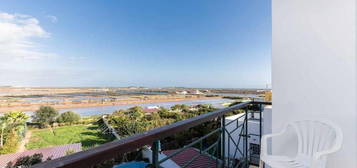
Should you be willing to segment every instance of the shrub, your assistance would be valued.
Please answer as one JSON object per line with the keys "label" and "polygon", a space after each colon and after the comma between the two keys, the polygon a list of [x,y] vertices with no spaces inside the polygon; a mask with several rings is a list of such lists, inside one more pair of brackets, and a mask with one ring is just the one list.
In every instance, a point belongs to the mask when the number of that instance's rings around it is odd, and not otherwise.
{"label": "shrub", "polygon": [[59,113],[58,112],[57,110],[52,107],[48,106],[41,106],[39,110],[35,111],[34,115],[32,116],[33,120],[33,122],[37,122],[37,123],[41,124],[41,127],[44,127],[49,125],[54,122]]}
{"label": "shrub", "polygon": [[62,123],[68,123],[72,124],[79,121],[81,117],[80,116],[80,115],[76,113],[71,111],[66,111],[68,112],[65,112],[61,114],[60,115],[57,119],[57,122]]}
{"label": "shrub", "polygon": [[184,104],[177,104],[173,106],[172,105],[171,110],[176,111],[181,111],[185,112],[189,111],[189,106],[188,106]]}
{"label": "shrub", "polygon": [[[43,155],[41,153],[37,153],[33,155],[25,156],[21,157],[16,160],[15,164],[14,164],[11,162],[8,163],[6,167],[7,168],[17,168],[19,167],[24,168],[28,168],[35,164],[43,162],[42,161]],[[51,158],[47,158],[47,160],[51,160]]]}
{"label": "shrub", "polygon": [[135,106],[133,107],[128,109],[125,114],[128,115],[129,119],[131,120],[140,121],[145,115],[145,114],[141,106]]}
{"label": "shrub", "polygon": [[19,141],[25,136],[26,131],[25,126],[26,128],[25,123],[28,118],[28,117],[25,113],[21,112],[13,111],[15,112],[11,112],[7,113],[0,117],[0,153],[2,154],[15,152]]}
{"label": "shrub", "polygon": [[66,156],[69,155],[70,155],[76,152],[74,149],[68,149],[66,152]]}
{"label": "shrub", "polygon": [[14,132],[13,132],[7,136],[6,141],[4,145],[0,150],[0,154],[5,154],[12,153],[16,152],[18,146],[19,140],[20,139],[18,135]]}
{"label": "shrub", "polygon": [[266,91],[264,96],[264,100],[267,101],[272,101],[272,92],[270,91]]}

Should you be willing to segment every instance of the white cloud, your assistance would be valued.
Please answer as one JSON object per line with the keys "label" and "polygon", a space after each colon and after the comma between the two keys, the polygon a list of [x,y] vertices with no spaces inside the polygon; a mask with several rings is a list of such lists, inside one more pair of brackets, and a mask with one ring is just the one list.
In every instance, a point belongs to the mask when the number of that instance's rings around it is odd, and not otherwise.
{"label": "white cloud", "polygon": [[47,16],[48,20],[49,18],[52,23],[57,23],[58,21],[57,17],[52,15],[47,15],[46,18]]}
{"label": "white cloud", "polygon": [[[70,79],[78,79],[79,74],[83,74],[78,65],[81,61],[86,59],[86,57],[80,56],[57,56],[56,54],[46,51],[46,39],[50,38],[51,34],[42,27],[38,19],[32,16],[20,14],[12,14],[0,12],[0,85],[18,85],[29,86],[57,85],[66,84],[62,81],[73,81]],[[82,79],[86,80],[87,78]]]}
{"label": "white cloud", "polygon": [[40,44],[36,42],[37,39],[50,38],[50,33],[46,32],[40,25],[39,21],[35,18],[31,16],[27,15],[19,14],[12,14],[0,12],[0,64],[9,66],[15,62],[27,60],[36,60],[44,58],[53,56],[55,54],[42,51]]}

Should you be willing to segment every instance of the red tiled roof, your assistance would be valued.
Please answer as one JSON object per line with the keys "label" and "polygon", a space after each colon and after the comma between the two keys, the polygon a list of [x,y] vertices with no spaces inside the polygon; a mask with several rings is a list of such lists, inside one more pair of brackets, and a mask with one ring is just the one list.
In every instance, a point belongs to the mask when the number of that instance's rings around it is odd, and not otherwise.
{"label": "red tiled roof", "polygon": [[[188,148],[171,158],[171,160],[175,162],[178,165],[182,167],[183,166],[189,162],[192,159],[200,154],[198,150],[192,147],[190,148]],[[188,166],[186,167],[189,168],[216,168],[216,161],[212,158],[206,155],[203,154],[200,156]],[[175,149],[177,150],[173,150],[163,151],[164,154],[168,156],[180,149]]]}
{"label": "red tiled roof", "polygon": [[146,113],[152,113],[160,111],[158,110],[160,109],[152,108],[145,108],[142,110]]}
{"label": "red tiled roof", "polygon": [[10,154],[0,155],[0,166],[1,168],[6,166],[8,162],[13,161],[11,162],[15,162],[18,158],[25,156],[32,155],[38,153],[42,153],[43,155],[43,160],[45,160],[49,157],[51,157],[53,159],[59,158],[65,156],[67,152],[68,151],[72,151],[77,152],[81,151],[81,143],[78,143],[74,144],[69,144],[58,146],[45,148],[30,150],[24,152],[18,153],[14,153]]}

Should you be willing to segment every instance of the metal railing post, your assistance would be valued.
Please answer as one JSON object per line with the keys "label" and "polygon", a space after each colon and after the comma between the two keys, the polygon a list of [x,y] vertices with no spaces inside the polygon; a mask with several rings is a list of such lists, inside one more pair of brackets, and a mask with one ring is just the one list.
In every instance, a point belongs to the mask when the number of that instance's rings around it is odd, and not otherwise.
{"label": "metal railing post", "polygon": [[244,127],[245,131],[245,138],[244,136],[245,142],[245,162],[246,168],[249,168],[248,155],[248,107],[246,107],[245,110],[245,129]]}
{"label": "metal railing post", "polygon": [[262,104],[259,104],[259,133],[260,131],[259,136],[259,145],[261,145],[262,130],[262,110],[263,112],[262,108]]}
{"label": "metal railing post", "polygon": [[160,141],[158,140],[154,142],[152,146],[152,164],[154,168],[159,168],[159,149]]}
{"label": "metal railing post", "polygon": [[[262,115],[263,109],[262,108],[262,104],[259,104],[259,128],[260,132],[259,137],[259,144],[261,147],[262,132]],[[261,166],[263,167],[261,168],[264,168],[265,167],[263,162]],[[259,153],[259,161],[260,159],[260,151]],[[261,164],[261,161],[260,162]]]}
{"label": "metal railing post", "polygon": [[225,167],[225,129],[226,131],[225,126],[225,116],[224,114],[221,118],[221,130],[222,128],[221,133],[221,153],[222,167]]}

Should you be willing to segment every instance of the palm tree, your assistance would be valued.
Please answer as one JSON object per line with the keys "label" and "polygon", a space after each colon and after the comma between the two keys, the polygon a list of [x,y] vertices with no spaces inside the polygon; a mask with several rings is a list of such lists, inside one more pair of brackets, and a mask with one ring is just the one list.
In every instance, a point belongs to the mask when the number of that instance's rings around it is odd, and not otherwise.
{"label": "palm tree", "polygon": [[5,114],[4,116],[0,117],[0,124],[1,128],[0,139],[0,146],[2,147],[4,144],[4,137],[5,131],[6,129],[10,129],[13,134],[16,130],[17,131],[22,128],[29,117],[25,113],[21,112],[13,111],[15,112],[10,112]]}
{"label": "palm tree", "polygon": [[26,122],[26,120],[30,117],[28,116],[24,113],[20,111],[14,111],[12,112],[7,113],[2,117],[10,123],[13,124],[18,123],[20,124]]}
{"label": "palm tree", "polygon": [[1,131],[0,136],[0,147],[3,147],[4,143],[4,133],[5,129],[7,126],[7,121],[2,118],[4,117],[1,117],[0,120]]}

